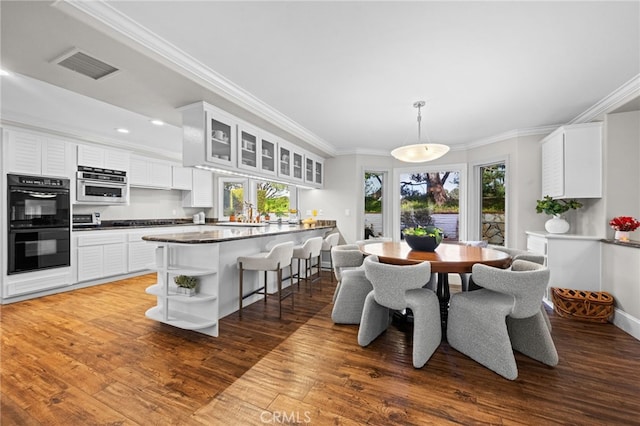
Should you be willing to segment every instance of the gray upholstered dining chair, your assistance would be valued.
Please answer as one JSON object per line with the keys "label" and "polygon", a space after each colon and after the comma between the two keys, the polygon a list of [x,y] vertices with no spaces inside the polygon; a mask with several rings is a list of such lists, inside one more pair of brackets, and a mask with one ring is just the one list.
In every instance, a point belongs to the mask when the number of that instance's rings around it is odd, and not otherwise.
{"label": "gray upholstered dining chair", "polygon": [[[501,251],[508,254],[512,257],[512,261],[518,260],[525,260],[536,263],[541,265],[545,265],[545,256],[524,250],[489,244],[487,247],[496,250]],[[550,331],[552,326],[547,313],[544,307],[544,303],[541,303],[541,312]],[[475,283],[471,279],[467,279],[467,290],[473,290],[482,288]]]}
{"label": "gray upholstered dining chair", "polygon": [[367,295],[372,289],[371,284],[366,277],[362,265],[364,258],[363,254],[356,245],[341,245],[333,248],[331,252],[332,258],[332,262],[337,280],[337,283],[333,298],[333,307],[331,315],[332,321],[337,324],[359,324],[365,299]]}
{"label": "gray upholstered dining chair", "polygon": [[488,244],[488,248],[504,252],[508,254],[512,257],[512,260],[525,260],[543,265],[545,264],[545,256],[526,251],[526,250],[511,248]]}
{"label": "gray upholstered dining chair", "polygon": [[420,369],[428,361],[440,344],[442,335],[438,298],[432,290],[422,287],[431,279],[431,266],[429,262],[424,262],[414,265],[405,265],[401,266],[381,263],[374,256],[368,256],[364,262],[365,275],[374,288],[366,297],[358,334],[358,343],[363,347],[368,345],[387,329],[390,323],[391,310],[398,310],[411,309],[414,318],[413,335],[413,366]]}
{"label": "gray upholstered dining chair", "polygon": [[513,350],[516,350],[527,356],[550,366],[555,366],[558,362],[558,355],[540,306],[549,280],[549,271],[544,265],[520,259],[514,261],[510,269],[502,269],[479,264],[473,265],[472,279],[484,288],[474,291],[457,293],[452,296],[449,309],[447,329],[447,338],[450,346],[509,380],[516,380],[518,372]]}
{"label": "gray upholstered dining chair", "polygon": [[362,265],[364,259],[364,255],[357,245],[353,244],[334,246],[331,251],[331,255],[333,268],[333,272],[336,277],[337,283],[333,298],[334,302],[336,298],[341,285],[342,274],[347,270],[354,269]]}

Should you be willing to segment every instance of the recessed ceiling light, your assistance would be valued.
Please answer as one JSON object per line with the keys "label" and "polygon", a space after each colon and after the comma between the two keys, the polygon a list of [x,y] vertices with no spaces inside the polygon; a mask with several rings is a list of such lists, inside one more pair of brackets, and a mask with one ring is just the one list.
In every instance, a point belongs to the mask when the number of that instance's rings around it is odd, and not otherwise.
{"label": "recessed ceiling light", "polygon": [[10,74],[9,72],[3,69],[0,69],[0,76],[9,76]]}
{"label": "recessed ceiling light", "polygon": [[162,121],[158,119],[154,119],[150,121],[152,122],[151,123],[157,126],[163,126],[165,123]]}
{"label": "recessed ceiling light", "polygon": [[115,130],[120,133],[127,134],[131,132],[127,129],[123,128],[116,128]]}

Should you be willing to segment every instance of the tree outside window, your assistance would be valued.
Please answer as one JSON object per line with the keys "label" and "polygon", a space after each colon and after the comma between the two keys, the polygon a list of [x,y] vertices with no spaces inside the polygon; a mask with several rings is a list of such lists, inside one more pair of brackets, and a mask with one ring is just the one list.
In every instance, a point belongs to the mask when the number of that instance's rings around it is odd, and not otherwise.
{"label": "tree outside window", "polygon": [[402,174],[400,178],[401,228],[431,225],[441,228],[445,233],[445,238],[458,240],[459,200],[459,172],[453,171],[443,171],[441,172],[413,173]]}
{"label": "tree outside window", "polygon": [[285,216],[289,213],[290,199],[289,185],[271,182],[258,182],[256,188],[257,198],[256,206],[259,213],[276,213],[277,216]]}

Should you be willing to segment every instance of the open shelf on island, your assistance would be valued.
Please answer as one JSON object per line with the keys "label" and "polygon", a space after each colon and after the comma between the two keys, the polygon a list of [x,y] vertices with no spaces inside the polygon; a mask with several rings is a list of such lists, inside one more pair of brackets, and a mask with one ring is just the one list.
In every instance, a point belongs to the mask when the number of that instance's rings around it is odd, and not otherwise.
{"label": "open shelf on island", "polygon": [[170,314],[166,322],[163,318],[163,313],[160,307],[156,306],[147,310],[145,314],[148,318],[170,325],[184,329],[191,330],[200,330],[212,327],[217,327],[218,321],[199,317],[181,312],[179,318]]}
{"label": "open shelf on island", "polygon": [[192,303],[216,300],[218,296],[204,293],[197,293],[192,296],[188,296],[172,292],[170,288],[166,296],[163,292],[163,288],[158,284],[154,284],[145,290],[147,294],[153,295],[159,297],[168,297],[174,300],[187,303]]}

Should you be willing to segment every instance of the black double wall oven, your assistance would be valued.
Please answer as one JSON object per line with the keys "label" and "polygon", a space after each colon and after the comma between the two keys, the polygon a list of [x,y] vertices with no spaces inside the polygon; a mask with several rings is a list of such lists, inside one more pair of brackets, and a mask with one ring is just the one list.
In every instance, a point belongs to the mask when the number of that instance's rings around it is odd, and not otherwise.
{"label": "black double wall oven", "polygon": [[51,177],[15,175],[7,174],[8,196],[8,275],[45,269],[70,266],[70,179]]}

